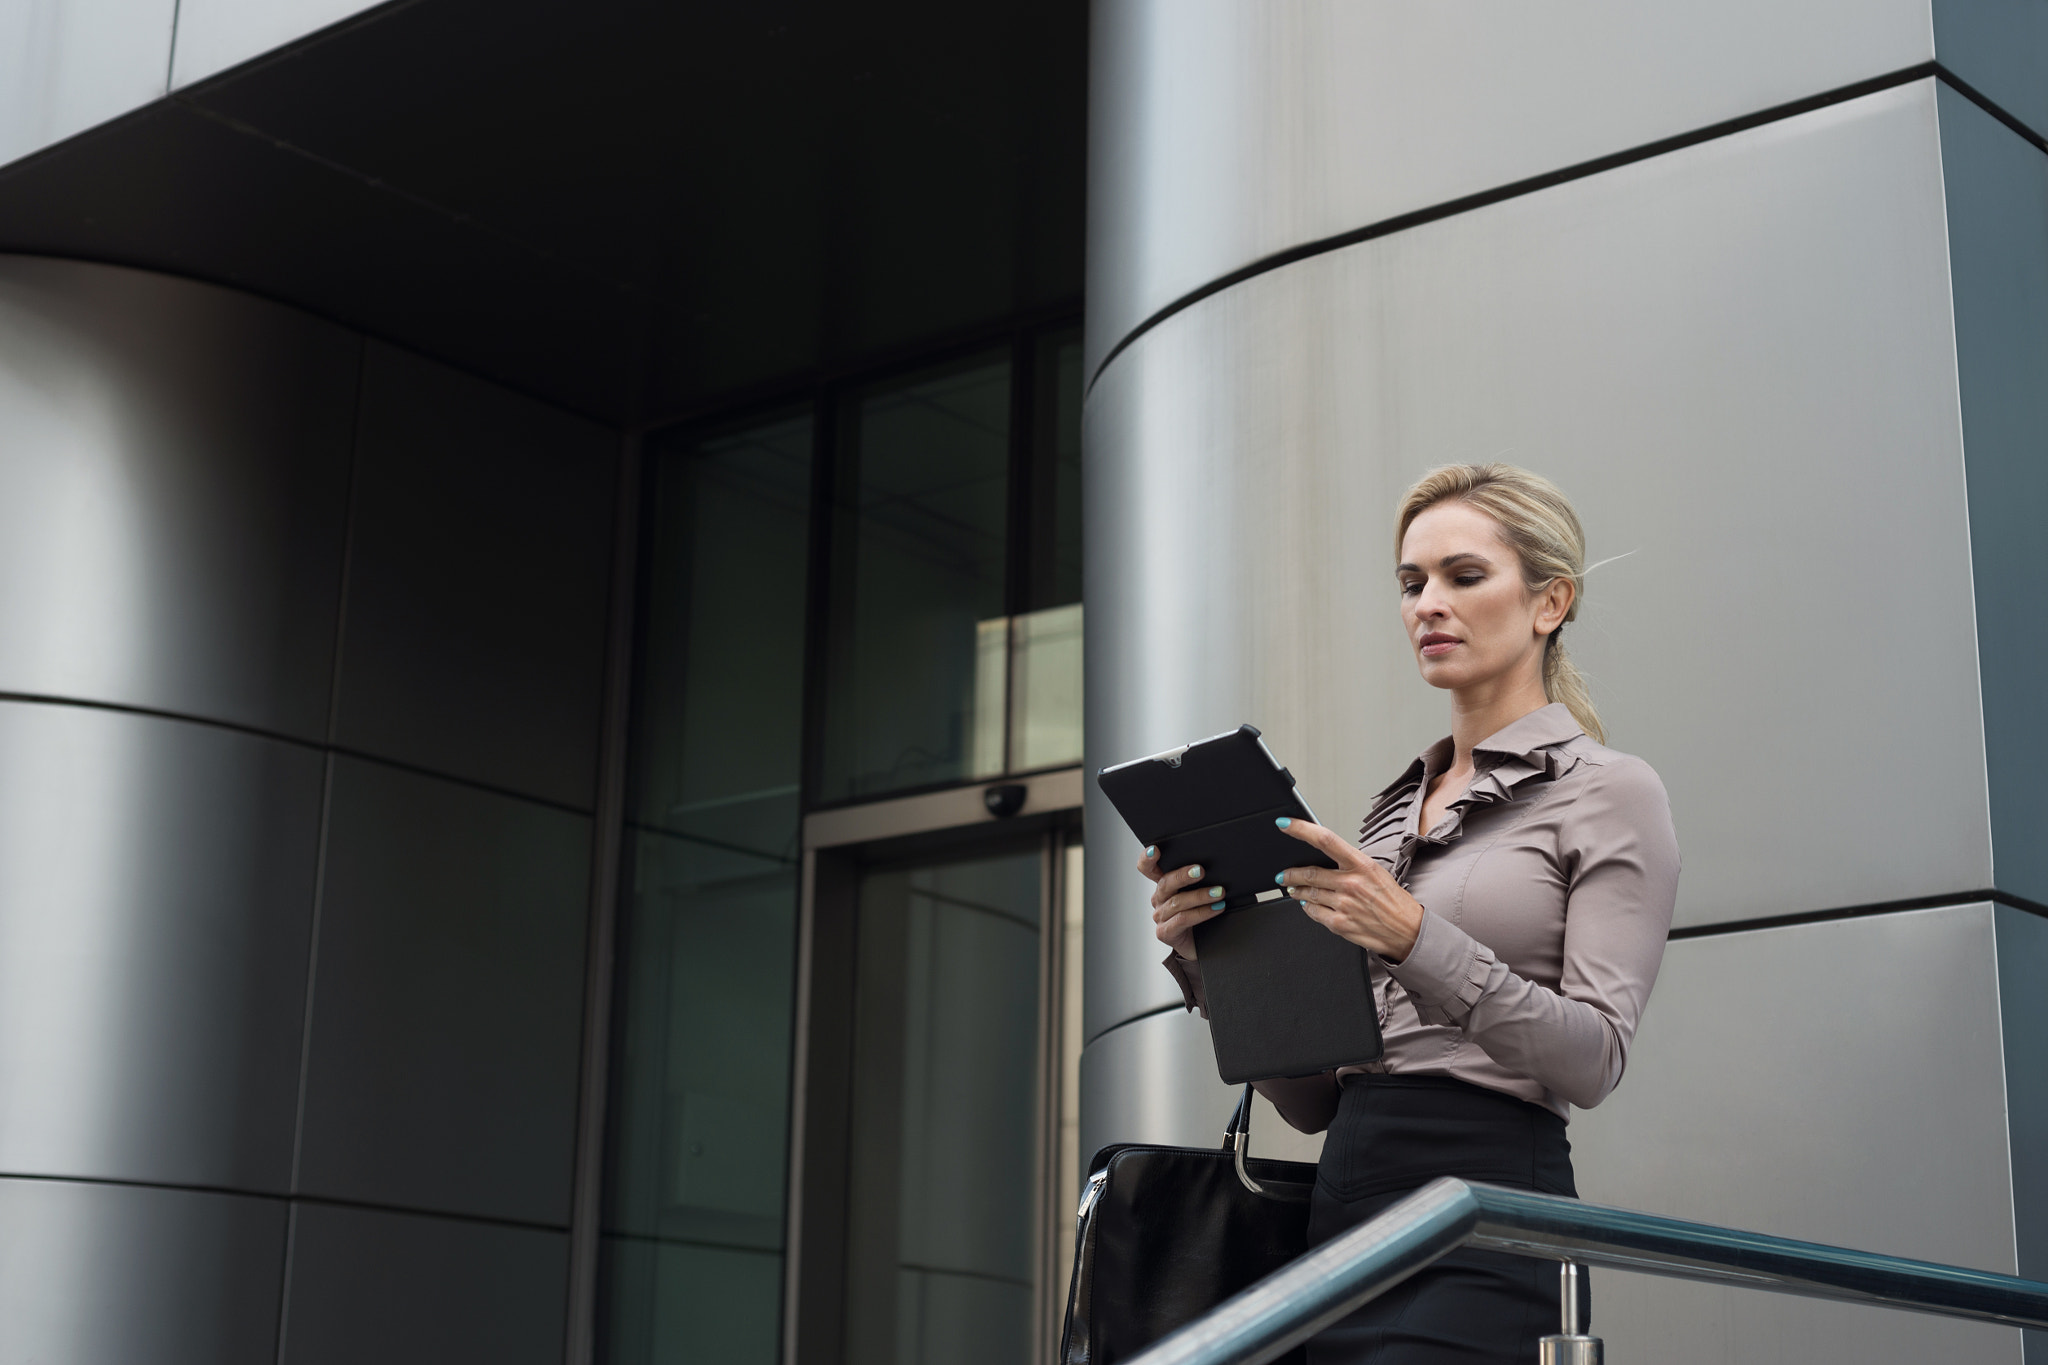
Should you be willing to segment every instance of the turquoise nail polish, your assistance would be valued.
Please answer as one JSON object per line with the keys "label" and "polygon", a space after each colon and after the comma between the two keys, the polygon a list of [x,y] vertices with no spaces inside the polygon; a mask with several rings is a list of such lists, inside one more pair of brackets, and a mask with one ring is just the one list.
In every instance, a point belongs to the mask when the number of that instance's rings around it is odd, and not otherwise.
{"label": "turquoise nail polish", "polygon": [[1278,885],[1284,886],[1285,882],[1285,873],[1280,873],[1275,875],[1274,882]]}
{"label": "turquoise nail polish", "polygon": [[1209,887],[1209,895],[1212,900],[1221,898],[1224,894],[1224,889],[1219,886]]}
{"label": "turquoise nail polish", "polygon": [[1185,869],[1185,874],[1190,881],[1199,880],[1202,873],[1202,869],[1198,864]]}
{"label": "turquoise nail polish", "polygon": [[1158,852],[1157,845],[1146,847],[1145,856],[1148,858],[1156,858]]}
{"label": "turquoise nail polish", "polygon": [[1288,828],[1292,822],[1290,817],[1278,817],[1275,822],[1277,827],[1284,829]]}

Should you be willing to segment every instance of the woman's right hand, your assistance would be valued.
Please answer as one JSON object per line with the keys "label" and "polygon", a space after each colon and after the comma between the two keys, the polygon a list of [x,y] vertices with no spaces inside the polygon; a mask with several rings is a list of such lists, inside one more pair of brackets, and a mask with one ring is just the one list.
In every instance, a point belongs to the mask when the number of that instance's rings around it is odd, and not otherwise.
{"label": "woman's right hand", "polygon": [[1147,849],[1137,864],[1138,870],[1156,885],[1151,900],[1156,937],[1181,958],[1191,960],[1196,957],[1192,936],[1192,928],[1222,912],[1223,889],[1219,886],[1203,887],[1198,885],[1204,869],[1199,865],[1162,872],[1158,865],[1158,850],[1155,846]]}

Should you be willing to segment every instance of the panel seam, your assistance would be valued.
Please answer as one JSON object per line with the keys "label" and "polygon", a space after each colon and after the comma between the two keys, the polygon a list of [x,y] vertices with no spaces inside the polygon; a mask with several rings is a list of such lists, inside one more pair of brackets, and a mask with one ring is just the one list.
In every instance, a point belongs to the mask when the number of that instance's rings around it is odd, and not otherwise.
{"label": "panel seam", "polygon": [[[1544,190],[1934,76],[1964,89],[1938,62],[1929,61],[1533,176],[1404,213],[1275,252],[1218,277],[1166,303],[1131,329],[1108,351],[1086,380],[1089,393],[1114,361],[1137,340],[1173,316],[1203,300],[1270,271],[1340,249]],[[2023,130],[2025,126],[1991,105],[1979,94],[1971,94],[2010,126]]]}
{"label": "panel seam", "polygon": [[1681,926],[1670,931],[1667,939],[1672,942],[1780,927],[1863,918],[1926,909],[1952,908],[1988,902],[2048,918],[2048,906],[1992,887],[1889,901],[1772,915],[1710,924]]}

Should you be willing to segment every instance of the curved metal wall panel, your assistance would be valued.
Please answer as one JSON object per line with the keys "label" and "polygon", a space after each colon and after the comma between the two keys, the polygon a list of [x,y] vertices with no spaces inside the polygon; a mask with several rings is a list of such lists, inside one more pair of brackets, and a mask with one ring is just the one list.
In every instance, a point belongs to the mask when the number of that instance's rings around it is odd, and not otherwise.
{"label": "curved metal wall panel", "polygon": [[1083,1162],[1110,1142],[1138,1142],[1200,1147],[1217,1146],[1239,1092],[1219,1080],[1206,1021],[1177,1008],[1135,1020],[1089,1041],[1082,1054],[1080,1155]]}
{"label": "curved metal wall panel", "polygon": [[289,1184],[324,759],[312,750],[217,727],[76,706],[0,702],[0,1171],[285,1192]]}
{"label": "curved metal wall panel", "polygon": [[335,759],[301,1121],[298,1192],[341,1200],[560,1225],[568,1223],[578,1077],[591,821],[543,805],[347,757]]}
{"label": "curved metal wall panel", "polygon": [[286,1207],[282,1201],[213,1193],[101,1184],[0,1178],[0,1360],[55,1365],[273,1365],[285,1253]]}
{"label": "curved metal wall panel", "polygon": [[246,295],[161,275],[79,262],[0,256],[0,529],[0,691],[69,697],[189,714],[317,740],[324,735],[340,582],[349,456],[361,342],[347,331]]}
{"label": "curved metal wall panel", "polygon": [[562,1360],[569,1239],[565,1233],[371,1209],[302,1205],[295,1211],[287,1319],[278,1365],[441,1365],[462,1360],[495,1365],[555,1365]]}
{"label": "curved metal wall panel", "polygon": [[[1300,262],[1241,283],[1174,316],[1117,358],[1086,406],[1089,765],[1098,767],[1250,721],[1262,727],[1327,825],[1349,831],[1374,792],[1447,728],[1445,700],[1415,677],[1391,585],[1390,517],[1401,489],[1428,466],[1503,457],[1552,474],[1578,502],[1596,558],[1629,554],[1591,577],[1585,616],[1569,633],[1617,744],[1652,761],[1670,789],[1686,859],[1678,921],[1693,924],[1982,888],[1990,875],[1983,750],[1934,92],[1922,81]],[[1097,1033],[1169,996],[1128,832],[1098,810],[1088,848],[1088,1031]]]}
{"label": "curved metal wall panel", "polygon": [[[1986,904],[1717,935],[1672,943],[1620,1088],[1598,1109],[1575,1116],[1570,1130],[1580,1194],[1588,1200],[1793,1237],[2015,1274],[2013,1186],[2009,1154],[1994,909]],[[2015,1330],[1597,1270],[1594,1318],[1614,1358],[1706,1365],[1733,1360],[1791,1360],[1837,1365],[1934,1359],[2019,1362],[2020,1334]]]}
{"label": "curved metal wall panel", "polygon": [[365,358],[344,641],[336,679],[335,741],[361,752],[585,809],[594,804],[618,434],[493,384],[392,347],[372,343]]}
{"label": "curved metal wall panel", "polygon": [[1693,0],[1655,5],[1599,0],[1536,7],[1359,3],[1354,0],[1105,0],[1095,6],[1091,58],[1086,374],[1139,323],[1169,302],[1273,253],[1923,63],[1934,55],[1927,0]]}

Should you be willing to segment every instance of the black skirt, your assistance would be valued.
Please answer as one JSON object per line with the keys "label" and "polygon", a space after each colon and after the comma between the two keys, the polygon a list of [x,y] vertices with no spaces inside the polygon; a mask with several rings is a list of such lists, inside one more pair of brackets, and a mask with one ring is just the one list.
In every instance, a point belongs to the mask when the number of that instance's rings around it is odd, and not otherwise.
{"label": "black skirt", "polygon": [[[1311,1206],[1308,1244],[1314,1247],[1367,1220],[1433,1180],[1445,1176],[1577,1197],[1565,1124],[1555,1113],[1533,1104],[1445,1076],[1354,1075],[1345,1078],[1338,1113],[1327,1134]],[[1560,1331],[1558,1263],[1500,1253],[1459,1249],[1323,1332],[1308,1342],[1308,1365],[1525,1365],[1536,1358],[1539,1337]],[[1581,1322],[1590,1323],[1590,1289],[1582,1271]]]}

